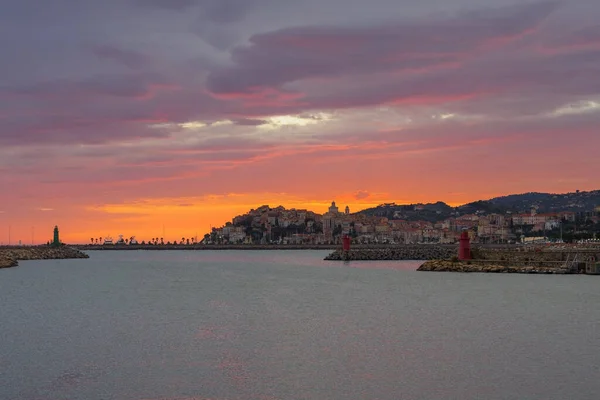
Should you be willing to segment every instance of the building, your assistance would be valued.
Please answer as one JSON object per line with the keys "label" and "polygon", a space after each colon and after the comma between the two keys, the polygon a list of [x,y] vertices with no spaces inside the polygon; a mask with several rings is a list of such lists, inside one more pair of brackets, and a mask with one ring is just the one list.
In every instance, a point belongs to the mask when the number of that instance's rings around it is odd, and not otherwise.
{"label": "building", "polygon": [[329,213],[332,214],[338,214],[339,212],[339,210],[334,200],[331,204],[331,205],[328,210]]}

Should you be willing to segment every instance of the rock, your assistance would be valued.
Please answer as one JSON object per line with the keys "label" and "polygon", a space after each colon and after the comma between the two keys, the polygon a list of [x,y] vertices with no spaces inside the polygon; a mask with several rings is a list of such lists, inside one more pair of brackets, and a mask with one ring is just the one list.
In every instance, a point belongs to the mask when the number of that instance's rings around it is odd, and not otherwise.
{"label": "rock", "polygon": [[5,268],[15,267],[19,264],[18,263],[15,259],[9,258],[6,256],[4,256],[0,255],[0,269]]}
{"label": "rock", "polygon": [[424,262],[417,270],[422,271],[466,272],[499,273],[514,273],[537,274],[567,274],[571,272],[563,268],[550,267],[510,266],[495,265],[476,260],[466,261],[434,260]]}
{"label": "rock", "polygon": [[66,246],[57,247],[39,246],[35,246],[31,247],[4,247],[0,248],[0,268],[5,268],[17,266],[17,260],[33,260],[56,259],[65,259],[88,258],[90,257],[88,255],[76,249]]}

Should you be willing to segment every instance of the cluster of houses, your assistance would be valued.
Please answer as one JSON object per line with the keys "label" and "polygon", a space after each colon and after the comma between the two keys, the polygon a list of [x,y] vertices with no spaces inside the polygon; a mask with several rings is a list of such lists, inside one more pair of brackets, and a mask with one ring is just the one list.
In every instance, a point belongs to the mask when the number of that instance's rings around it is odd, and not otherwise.
{"label": "cluster of houses", "polygon": [[344,235],[350,235],[355,243],[374,243],[407,244],[429,243],[452,244],[458,242],[462,231],[468,231],[472,241],[480,243],[505,243],[514,242],[516,238],[515,231],[521,226],[527,226],[530,232],[549,230],[559,227],[562,221],[576,221],[576,212],[542,213],[538,214],[534,208],[527,214],[472,214],[452,217],[439,222],[411,221],[401,219],[370,216],[360,213],[352,214],[347,206],[341,212],[333,201],[327,212],[321,215],[308,210],[286,209],[282,207],[273,208],[263,206],[244,215],[238,216],[221,228],[213,228],[212,232],[205,236],[204,243],[255,244],[329,244],[340,243]]}

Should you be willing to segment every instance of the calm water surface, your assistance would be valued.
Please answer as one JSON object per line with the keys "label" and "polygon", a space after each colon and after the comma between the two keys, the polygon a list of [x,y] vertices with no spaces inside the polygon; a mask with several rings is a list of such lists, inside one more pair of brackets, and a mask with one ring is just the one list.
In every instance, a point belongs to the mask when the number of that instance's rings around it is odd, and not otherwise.
{"label": "calm water surface", "polygon": [[90,260],[28,261],[13,269],[0,270],[0,399],[49,400],[109,399],[138,400],[293,400],[298,399],[339,400],[470,399],[501,400],[597,399],[600,394],[600,277],[431,273],[415,271],[419,262],[324,262],[324,251],[124,251],[92,252]]}

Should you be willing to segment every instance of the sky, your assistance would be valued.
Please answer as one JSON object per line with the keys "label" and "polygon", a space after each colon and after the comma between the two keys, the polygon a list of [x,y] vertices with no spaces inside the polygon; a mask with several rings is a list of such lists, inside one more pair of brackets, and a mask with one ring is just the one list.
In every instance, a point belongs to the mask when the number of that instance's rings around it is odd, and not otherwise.
{"label": "sky", "polygon": [[166,240],[204,235],[210,229],[263,204],[324,212],[332,200],[355,211],[386,202],[407,203],[444,201],[452,205],[509,194],[534,191],[561,192],[600,189],[600,3],[596,0],[542,1],[472,0],[77,0],[0,0],[0,243],[14,242],[46,242],[58,223],[63,241],[85,243],[96,237],[136,236],[140,241],[162,236]]}

